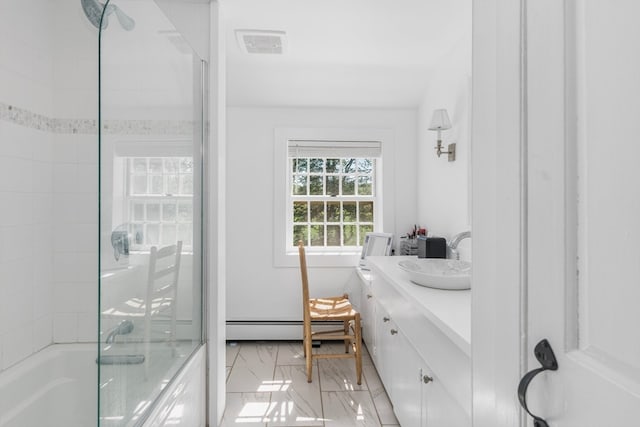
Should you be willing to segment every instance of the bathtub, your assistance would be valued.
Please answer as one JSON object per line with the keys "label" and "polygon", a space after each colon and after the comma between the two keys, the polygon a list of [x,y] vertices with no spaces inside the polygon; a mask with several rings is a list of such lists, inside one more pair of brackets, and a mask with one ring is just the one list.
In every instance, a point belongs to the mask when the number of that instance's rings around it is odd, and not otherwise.
{"label": "bathtub", "polygon": [[[96,343],[85,344],[63,344],[51,345],[0,374],[0,427],[97,427],[97,384]],[[103,366],[102,378],[103,406],[103,418],[100,425],[104,427],[121,426],[133,426],[154,427],[169,426],[199,427],[205,424],[205,349],[202,345],[188,358],[179,358],[174,361],[176,367],[170,370],[162,369],[163,378],[157,377],[136,381],[132,376],[144,374],[143,365],[117,366]],[[126,406],[142,408],[140,403],[152,395],[160,398],[154,403],[149,414],[134,413],[133,417],[110,416],[116,414],[121,414]],[[109,387],[114,385],[109,379],[115,375],[127,375],[137,387],[130,387],[128,391],[118,387],[110,393]],[[178,372],[174,381],[170,381],[169,372],[173,375]]]}
{"label": "bathtub", "polygon": [[50,346],[24,360],[0,374],[0,427],[91,427],[97,425],[97,366],[95,362],[97,351],[96,344],[63,344]]}

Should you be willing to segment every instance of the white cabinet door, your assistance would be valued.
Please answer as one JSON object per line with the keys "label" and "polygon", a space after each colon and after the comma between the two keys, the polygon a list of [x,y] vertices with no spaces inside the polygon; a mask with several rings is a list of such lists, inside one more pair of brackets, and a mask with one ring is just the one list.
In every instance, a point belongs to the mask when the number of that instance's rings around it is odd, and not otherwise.
{"label": "white cabinet door", "polygon": [[395,376],[393,401],[394,405],[394,411],[402,427],[421,427],[422,385],[421,374],[423,362],[421,358],[402,333],[398,333],[394,343],[397,347],[393,350],[397,356],[394,372]]}
{"label": "white cabinet door", "polygon": [[422,427],[471,427],[471,421],[465,411],[447,391],[439,380],[433,373],[428,366],[424,365],[425,366],[422,370]]}
{"label": "white cabinet door", "polygon": [[640,125],[640,27],[637,22],[640,11],[640,2],[624,0],[566,0],[540,0],[527,3],[528,161],[528,340],[529,370],[541,366],[533,356],[534,345],[547,338],[557,358],[558,370],[542,372],[532,381],[526,397],[531,411],[545,419],[550,427],[630,427],[639,425],[640,391],[640,312],[637,308],[640,297],[640,170],[638,166]]}
{"label": "white cabinet door", "polygon": [[363,334],[363,339],[372,358],[376,358],[375,324],[375,299],[373,293],[371,284],[369,283],[362,282],[360,299],[361,303],[361,314]]}
{"label": "white cabinet door", "polygon": [[395,373],[395,368],[398,358],[397,347],[397,338],[398,330],[385,308],[380,303],[375,303],[375,315],[376,349],[377,355],[376,362],[376,366],[386,390],[392,401],[395,401],[395,384],[397,377]]}

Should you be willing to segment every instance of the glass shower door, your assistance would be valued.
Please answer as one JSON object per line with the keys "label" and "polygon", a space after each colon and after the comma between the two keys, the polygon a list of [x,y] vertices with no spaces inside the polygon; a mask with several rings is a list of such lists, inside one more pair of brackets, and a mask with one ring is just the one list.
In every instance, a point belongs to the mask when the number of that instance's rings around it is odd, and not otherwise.
{"label": "glass shower door", "polygon": [[201,220],[202,216],[203,63],[153,0],[116,0],[107,3],[100,39],[100,325],[99,354],[99,426],[133,426],[142,424],[159,395],[202,341],[202,262]]}

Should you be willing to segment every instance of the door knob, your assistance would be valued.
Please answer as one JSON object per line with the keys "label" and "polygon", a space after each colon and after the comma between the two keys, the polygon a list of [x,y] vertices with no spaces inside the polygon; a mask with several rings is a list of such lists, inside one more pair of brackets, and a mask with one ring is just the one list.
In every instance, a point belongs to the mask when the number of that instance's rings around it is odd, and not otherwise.
{"label": "door knob", "polygon": [[423,377],[423,381],[426,385],[427,384],[433,381],[433,377],[427,376],[429,375],[424,375]]}
{"label": "door knob", "polygon": [[389,322],[390,320],[390,318],[386,316],[384,317],[383,318],[383,322]]}
{"label": "door knob", "polygon": [[395,335],[399,332],[397,330],[393,329],[390,330],[391,335]]}
{"label": "door knob", "polygon": [[371,299],[372,297],[372,295],[371,294],[367,294],[367,299]]}
{"label": "door knob", "polygon": [[524,375],[521,380],[518,387],[518,398],[522,408],[534,419],[534,427],[549,427],[546,421],[530,412],[527,405],[526,398],[526,393],[529,385],[535,376],[542,372],[549,370],[554,371],[558,369],[558,364],[552,349],[549,343],[546,339],[544,339],[538,343],[534,349],[534,355],[542,367],[533,370]]}

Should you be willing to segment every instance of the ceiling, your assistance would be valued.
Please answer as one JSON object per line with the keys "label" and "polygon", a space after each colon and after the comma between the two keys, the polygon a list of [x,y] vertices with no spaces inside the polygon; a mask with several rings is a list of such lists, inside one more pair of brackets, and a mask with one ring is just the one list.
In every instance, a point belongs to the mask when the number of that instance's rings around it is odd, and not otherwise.
{"label": "ceiling", "polygon": [[[223,0],[223,14],[226,24],[227,74],[227,104],[231,106],[374,107],[414,107],[418,105],[424,93],[430,71],[471,30],[471,0]],[[235,35],[235,29],[281,30],[287,33],[288,49],[284,55],[246,54],[238,46]]]}

